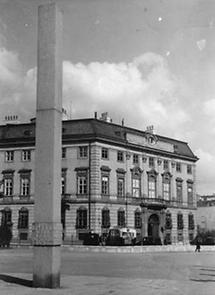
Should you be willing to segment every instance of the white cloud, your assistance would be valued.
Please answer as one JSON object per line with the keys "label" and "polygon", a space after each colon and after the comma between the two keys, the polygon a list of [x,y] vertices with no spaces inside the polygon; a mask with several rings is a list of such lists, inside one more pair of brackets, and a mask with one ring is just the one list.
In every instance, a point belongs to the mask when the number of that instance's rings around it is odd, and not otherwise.
{"label": "white cloud", "polygon": [[[64,107],[72,109],[72,115],[76,118],[93,116],[94,111],[101,112],[108,111],[115,122],[120,122],[124,117],[126,124],[140,128],[144,128],[149,124],[153,124],[161,130],[167,130],[166,125],[168,119],[168,131],[170,134],[189,120],[189,116],[180,106],[176,93],[180,90],[178,86],[180,84],[171,73],[168,67],[166,60],[160,55],[152,53],[147,53],[138,57],[129,63],[105,63],[93,62],[87,65],[81,63],[73,64],[69,61],[63,62],[63,83]],[[0,83],[1,107],[0,112],[1,120],[5,115],[17,113],[21,118],[26,120],[35,115],[36,87],[36,69],[31,69],[25,74],[16,54],[3,48],[0,48]]]}
{"label": "white cloud", "polygon": [[5,48],[1,47],[0,50],[0,94],[1,98],[0,103],[0,121],[2,122],[6,115],[18,115],[22,119],[29,119],[35,111],[35,78],[32,83],[31,75],[31,71],[24,73],[23,68],[16,53],[9,51]]}
{"label": "white cloud", "polygon": [[178,86],[179,84],[175,77],[171,74],[166,61],[162,56],[152,53],[147,53],[136,58],[130,63],[106,63],[93,62],[87,65],[81,63],[73,64],[68,61],[64,62],[64,103],[67,105],[72,102],[73,109],[73,113],[76,117],[81,116],[92,116],[94,111],[102,112],[107,110],[115,120],[120,120],[123,116],[128,123],[140,128],[145,128],[146,124],[162,125],[166,131],[166,124],[168,119],[168,128],[170,132],[181,126],[189,120],[189,116],[181,107],[176,95],[180,90]]}

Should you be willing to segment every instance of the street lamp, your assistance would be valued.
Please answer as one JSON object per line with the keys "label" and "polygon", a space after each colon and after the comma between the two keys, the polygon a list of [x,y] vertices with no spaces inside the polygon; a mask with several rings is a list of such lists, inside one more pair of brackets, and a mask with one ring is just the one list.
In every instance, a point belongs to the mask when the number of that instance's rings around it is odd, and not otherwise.
{"label": "street lamp", "polygon": [[146,204],[142,199],[141,202],[139,206],[140,206],[141,210],[141,245],[143,245],[143,239],[146,233],[145,232],[145,221],[144,223],[145,219],[144,217],[145,209],[146,207],[147,209],[147,205]]}

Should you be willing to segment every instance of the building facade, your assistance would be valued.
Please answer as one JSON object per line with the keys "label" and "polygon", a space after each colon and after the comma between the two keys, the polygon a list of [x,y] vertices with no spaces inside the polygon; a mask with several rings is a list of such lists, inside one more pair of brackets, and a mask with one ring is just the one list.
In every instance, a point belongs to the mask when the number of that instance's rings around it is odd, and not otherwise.
{"label": "building facade", "polygon": [[214,195],[209,195],[199,196],[197,202],[197,212],[196,217],[198,229],[201,232],[211,231],[215,231],[215,195],[213,194]]}
{"label": "building facade", "polygon": [[[138,234],[143,237],[150,237],[154,242],[159,239],[169,243],[188,243],[196,235],[196,163],[198,159],[192,152],[187,143],[173,139],[153,134],[152,130],[142,131],[109,122],[103,118],[103,120],[94,118],[88,119],[63,121],[62,132],[62,203],[61,210],[64,240],[70,242],[81,240],[88,231],[93,231],[100,234],[105,234],[111,226],[136,228]],[[12,221],[13,227],[13,238],[20,240],[31,239],[32,227],[34,220],[34,171],[35,139],[35,121],[30,123],[22,124],[9,124],[0,126],[0,165],[1,181],[0,216],[2,224]]]}

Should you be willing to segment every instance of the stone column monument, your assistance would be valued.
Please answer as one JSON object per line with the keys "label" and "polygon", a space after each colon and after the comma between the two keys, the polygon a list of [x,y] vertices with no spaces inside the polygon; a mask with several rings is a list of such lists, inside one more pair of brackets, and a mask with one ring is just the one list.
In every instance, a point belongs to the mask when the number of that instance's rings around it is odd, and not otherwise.
{"label": "stone column monument", "polygon": [[61,201],[61,143],[62,113],[62,61],[61,57],[62,49],[62,15],[55,3],[42,5],[39,7],[38,20],[38,62],[37,85],[37,101],[36,124],[36,141],[35,164],[35,222],[33,232],[34,255],[33,278],[33,283],[34,287],[54,288],[60,287],[60,272],[62,231],[60,211]]}

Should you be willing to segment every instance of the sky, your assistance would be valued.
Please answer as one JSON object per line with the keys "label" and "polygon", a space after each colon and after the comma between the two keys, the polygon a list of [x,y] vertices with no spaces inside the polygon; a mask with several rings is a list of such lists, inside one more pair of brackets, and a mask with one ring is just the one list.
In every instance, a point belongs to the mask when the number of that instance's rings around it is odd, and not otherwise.
{"label": "sky", "polygon": [[[72,119],[93,117],[96,110],[100,114],[104,112],[108,112],[114,123],[120,124],[123,118],[126,126],[146,130],[146,126],[153,125],[157,134],[188,142],[193,152],[200,159],[197,163],[197,194],[211,194],[215,192],[215,124],[215,0],[210,0],[56,0],[63,13],[63,105]],[[12,115],[18,115],[21,122],[27,122],[35,116],[36,102],[37,40],[38,5],[53,2],[49,0],[0,0],[0,123],[4,123],[5,116]]]}

